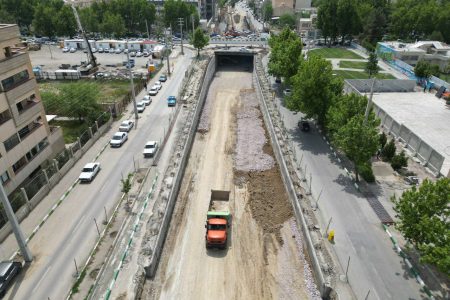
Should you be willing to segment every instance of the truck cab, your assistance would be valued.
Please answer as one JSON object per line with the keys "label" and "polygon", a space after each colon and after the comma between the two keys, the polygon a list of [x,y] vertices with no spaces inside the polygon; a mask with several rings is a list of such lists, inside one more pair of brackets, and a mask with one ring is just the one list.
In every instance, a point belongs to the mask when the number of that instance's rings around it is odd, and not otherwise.
{"label": "truck cab", "polygon": [[231,214],[228,207],[229,203],[229,191],[212,190],[211,195],[209,209],[207,213],[207,218],[205,226],[206,230],[205,239],[205,245],[207,249],[215,248],[224,249],[227,247],[228,235],[228,231],[231,224]]}

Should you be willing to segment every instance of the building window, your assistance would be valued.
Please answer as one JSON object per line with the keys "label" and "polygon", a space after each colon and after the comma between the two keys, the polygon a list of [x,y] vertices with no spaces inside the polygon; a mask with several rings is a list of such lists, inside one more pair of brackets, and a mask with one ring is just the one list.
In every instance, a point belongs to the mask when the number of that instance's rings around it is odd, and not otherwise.
{"label": "building window", "polygon": [[20,140],[16,132],[12,136],[5,141],[4,140],[4,144],[6,151],[9,151],[14,148],[14,147],[20,143]]}
{"label": "building window", "polygon": [[49,144],[47,138],[45,138],[34,147],[28,152],[26,154],[28,161],[30,161],[45,149],[48,145]]}
{"label": "building window", "polygon": [[36,94],[34,94],[29,97],[28,97],[21,101],[16,104],[19,114],[21,114],[37,103],[39,102],[35,95]]}
{"label": "building window", "polygon": [[10,179],[8,171],[5,171],[4,173],[0,175],[0,180],[3,186],[4,185],[10,180]]}
{"label": "building window", "polygon": [[36,129],[42,125],[41,119],[40,115],[38,118],[21,129],[18,132],[20,139],[22,140],[25,138]]}
{"label": "building window", "polygon": [[13,170],[15,173],[16,174],[21,171],[23,167],[27,164],[27,160],[25,156],[24,156],[16,162],[12,167],[13,167]]}
{"label": "building window", "polygon": [[11,115],[9,111],[10,110],[6,110],[0,113],[0,125],[11,119]]}
{"label": "building window", "polygon": [[28,70],[24,70],[16,74],[1,81],[3,91],[7,91],[13,88],[23,82],[29,79],[29,77]]}

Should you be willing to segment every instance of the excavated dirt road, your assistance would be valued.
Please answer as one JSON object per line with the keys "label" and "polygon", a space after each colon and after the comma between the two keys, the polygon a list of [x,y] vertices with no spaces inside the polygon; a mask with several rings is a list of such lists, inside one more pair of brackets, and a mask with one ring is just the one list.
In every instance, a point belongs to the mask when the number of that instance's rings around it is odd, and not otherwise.
{"label": "excavated dirt road", "polygon": [[[252,83],[252,73],[222,69],[218,71],[210,87],[202,121],[204,129],[196,137],[157,273],[154,279],[147,282],[143,296],[146,299],[308,299],[304,274],[305,266],[295,236],[299,234],[292,217],[293,213],[267,138]],[[231,238],[227,250],[206,250],[204,241],[205,235],[204,227],[211,189],[231,190],[230,208],[233,215]]]}

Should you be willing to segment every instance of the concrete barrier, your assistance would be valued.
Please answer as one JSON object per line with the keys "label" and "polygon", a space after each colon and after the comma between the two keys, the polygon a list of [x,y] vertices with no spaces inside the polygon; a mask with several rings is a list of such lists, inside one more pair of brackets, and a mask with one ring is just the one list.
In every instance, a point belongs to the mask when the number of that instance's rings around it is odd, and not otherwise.
{"label": "concrete barrier", "polygon": [[153,277],[156,271],[169,227],[172,215],[176,202],[184,173],[193,143],[200,117],[206,98],[210,84],[214,76],[216,65],[215,56],[210,61],[201,81],[203,83],[199,94],[198,101],[190,127],[189,134],[183,149],[184,149],[181,159],[181,161],[178,166],[175,174],[173,183],[169,193],[167,203],[162,222],[156,239],[155,245],[151,254],[148,265],[144,267],[145,272],[147,277]]}

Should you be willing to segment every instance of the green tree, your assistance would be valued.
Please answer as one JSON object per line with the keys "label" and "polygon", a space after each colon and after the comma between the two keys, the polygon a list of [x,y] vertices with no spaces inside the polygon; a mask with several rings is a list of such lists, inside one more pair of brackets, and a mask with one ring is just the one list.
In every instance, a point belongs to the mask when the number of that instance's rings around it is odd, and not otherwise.
{"label": "green tree", "polygon": [[107,12],[104,17],[102,23],[100,27],[101,32],[107,35],[118,37],[120,37],[124,35],[126,30],[124,22],[122,18],[119,14],[112,14],[109,12]]}
{"label": "green tree", "polygon": [[130,172],[125,179],[123,178],[121,179],[122,189],[121,187],[121,192],[124,193],[124,194],[127,199],[127,205],[129,205],[129,192],[131,191],[132,185],[131,181],[133,176],[132,172],[131,174]]}
{"label": "green tree", "polygon": [[386,145],[387,141],[387,137],[385,133],[383,131],[379,136],[379,143],[381,148],[382,148]]}
{"label": "green tree", "polygon": [[395,154],[392,159],[391,163],[391,167],[396,171],[400,170],[403,167],[407,167],[408,163],[408,161],[404,151],[402,151],[398,154]]}
{"label": "green tree", "polygon": [[363,164],[370,160],[370,159],[377,150],[379,146],[378,141],[378,132],[375,124],[368,122],[364,124],[364,115],[357,115],[353,117],[343,126],[337,131],[334,138],[334,142],[346,155],[353,163],[355,167],[355,180],[359,182],[359,175],[358,166]]}
{"label": "green tree", "polygon": [[282,32],[278,35],[272,35],[269,39],[269,46],[271,47],[271,51],[268,65],[269,73],[274,76],[279,77],[283,77],[288,83],[292,76],[296,74],[299,66],[301,57],[302,43],[299,37],[293,31],[288,28],[284,28]]}
{"label": "green tree", "polygon": [[[194,19],[196,20],[196,24],[194,26],[198,23],[199,18],[196,6],[188,4],[189,3],[179,0],[165,0],[164,3],[164,20],[167,27],[171,26],[175,30],[179,30],[179,17],[187,21],[187,26],[184,30],[188,29],[192,27],[191,19],[191,15],[194,15]],[[184,21],[183,24],[184,27]]]}
{"label": "green tree", "polygon": [[36,0],[0,0],[0,10],[4,12],[4,16],[0,15],[0,22],[13,23],[17,24],[22,28],[26,28],[28,32],[31,24],[33,20],[35,7],[37,2]]}
{"label": "green tree", "polygon": [[282,28],[287,27],[292,30],[295,29],[296,19],[295,21],[295,16],[292,14],[287,13],[282,15],[281,15],[278,22],[279,22],[279,24]]}
{"label": "green tree", "polygon": [[417,77],[422,78],[428,78],[432,75],[431,72],[430,65],[427,61],[421,60],[420,59],[414,68],[414,72]]}
{"label": "green tree", "polygon": [[405,191],[400,198],[393,197],[394,204],[399,220],[396,225],[406,239],[414,245],[419,251],[421,255],[421,261],[427,263],[434,265],[441,271],[450,276],[450,205],[450,178],[443,178],[434,183],[426,179],[417,190],[416,186],[409,190]]}
{"label": "green tree", "polygon": [[54,16],[58,14],[54,7],[52,7],[43,3],[41,3],[36,6],[34,15],[33,24],[34,31],[36,34],[50,37],[54,37],[56,33],[56,27],[54,23]]}
{"label": "green tree", "polygon": [[376,76],[376,73],[377,75],[379,70],[378,63],[377,55],[375,52],[371,52],[369,55],[369,57],[365,67],[365,71],[369,76],[370,78]]}
{"label": "green tree", "polygon": [[209,41],[209,37],[204,34],[201,28],[197,28],[194,32],[193,37],[192,35],[191,43],[197,50],[197,56],[198,58],[200,54],[200,50],[201,50],[206,46],[208,45]]}
{"label": "green tree", "polygon": [[320,56],[311,56],[306,60],[302,61],[296,75],[292,77],[292,94],[287,101],[287,105],[290,110],[304,112],[309,117],[317,117],[319,124],[324,125],[326,120],[326,115],[331,104],[335,98],[341,96],[343,87],[343,82],[341,78],[333,75],[331,63]]}
{"label": "green tree", "polygon": [[372,9],[366,19],[363,30],[363,46],[364,46],[371,50],[375,49],[377,42],[381,41],[384,34],[385,34],[387,25],[387,18],[384,9],[380,8]]}
{"label": "green tree", "polygon": [[262,9],[262,16],[263,20],[267,22],[271,20],[273,14],[273,10],[272,3],[270,0],[266,0],[263,2]]}
{"label": "green tree", "polygon": [[354,35],[358,34],[361,30],[361,22],[357,10],[356,4],[354,0],[339,0],[337,6],[337,25],[339,33],[342,37],[342,44],[346,36],[350,35]]}
{"label": "green tree", "polygon": [[336,40],[338,33],[338,25],[337,14],[338,0],[330,0],[326,1],[322,1],[318,9],[317,22],[317,28],[320,29],[325,39],[330,38],[330,42]]}
{"label": "green tree", "polygon": [[395,141],[392,139],[382,148],[381,152],[381,156],[383,160],[384,161],[388,161],[390,162],[394,156],[396,151]]}
{"label": "green tree", "polygon": [[54,18],[54,24],[56,28],[55,33],[59,36],[74,36],[77,31],[77,26],[74,14],[73,13],[72,8],[67,5],[64,5],[64,6],[60,8],[56,16],[52,17]]}
{"label": "green tree", "polygon": [[101,108],[97,102],[99,95],[99,90],[96,84],[85,82],[75,82],[62,86],[60,89],[59,99],[62,109],[61,113],[63,116],[77,118],[81,122],[85,121],[92,122],[96,119],[101,112]]}
{"label": "green tree", "polygon": [[83,25],[84,30],[87,32],[101,32],[99,24],[100,17],[95,8],[94,10],[94,4],[96,3],[95,1],[92,5],[84,8],[80,9],[79,14],[80,20]]}
{"label": "green tree", "polygon": [[51,114],[57,115],[61,114],[60,107],[61,107],[60,103],[60,99],[57,92],[51,91],[41,91],[40,93],[43,104],[45,108],[46,113]]}

